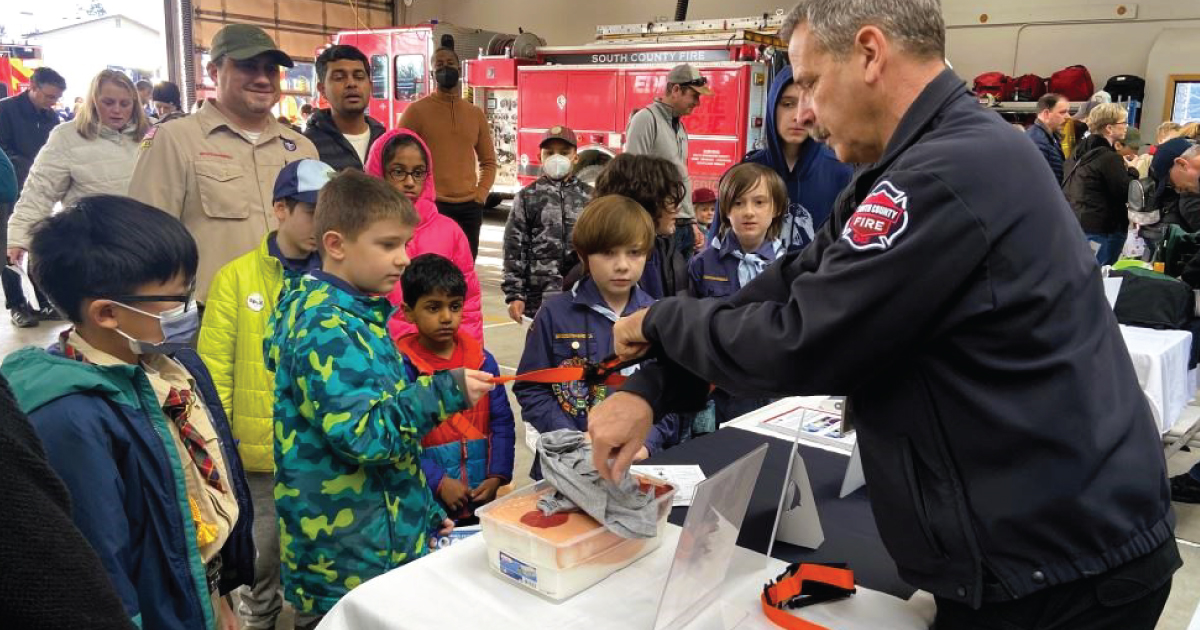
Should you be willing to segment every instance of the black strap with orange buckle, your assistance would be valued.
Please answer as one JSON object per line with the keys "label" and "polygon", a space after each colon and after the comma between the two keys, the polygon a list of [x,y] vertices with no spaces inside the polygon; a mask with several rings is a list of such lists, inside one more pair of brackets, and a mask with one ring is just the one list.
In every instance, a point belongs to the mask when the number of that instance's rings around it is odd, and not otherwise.
{"label": "black strap with orange buckle", "polygon": [[605,385],[617,387],[624,383],[625,377],[620,374],[622,370],[645,361],[646,357],[622,362],[617,355],[613,355],[599,362],[588,361],[584,366],[563,367],[542,369],[516,375],[492,377],[491,382],[495,384],[501,384],[515,381],[548,384],[582,381],[589,385]]}
{"label": "black strap with orange buckle", "polygon": [[825,630],[822,626],[788,614],[787,610],[845,598],[856,592],[853,572],[843,564],[793,563],[773,581],[764,586],[761,602],[764,615],[777,626],[790,630]]}

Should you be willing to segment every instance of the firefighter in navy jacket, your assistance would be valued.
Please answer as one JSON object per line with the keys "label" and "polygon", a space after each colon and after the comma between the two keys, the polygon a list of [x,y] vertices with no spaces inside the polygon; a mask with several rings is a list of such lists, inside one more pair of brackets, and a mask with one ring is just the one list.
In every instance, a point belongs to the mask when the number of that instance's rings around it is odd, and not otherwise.
{"label": "firefighter in navy jacket", "polygon": [[[783,32],[807,103],[800,112],[844,161],[871,165],[858,172],[812,246],[782,258],[729,300],[668,298],[614,326],[615,348],[626,359],[654,348],[659,358],[591,413],[590,426],[597,466],[607,478],[622,475],[655,411],[697,409],[710,382],[737,395],[845,394],[858,432],[863,465],[881,537],[905,580],[936,595],[939,627],[1025,627],[1153,628],[1170,591],[1170,576],[1180,564],[1159,436],[1104,292],[1097,264],[1084,245],[1077,223],[1036,148],[995,115],[980,108],[961,80],[944,65],[944,30],[938,0],[915,0],[887,24],[847,14],[847,5],[833,0],[804,0],[790,15]],[[890,0],[865,0],[875,15],[889,15]],[[1035,606],[1049,615],[1035,626]]]}

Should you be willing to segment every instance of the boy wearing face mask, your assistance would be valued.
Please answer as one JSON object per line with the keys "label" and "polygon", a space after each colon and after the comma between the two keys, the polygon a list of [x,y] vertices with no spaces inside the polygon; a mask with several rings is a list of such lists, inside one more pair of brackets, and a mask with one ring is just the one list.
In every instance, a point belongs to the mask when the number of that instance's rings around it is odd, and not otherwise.
{"label": "boy wearing face mask", "polygon": [[249,490],[226,417],[209,373],[190,345],[199,325],[193,291],[198,262],[197,245],[178,219],[124,196],[87,196],[68,210],[45,219],[31,237],[32,271],[53,303],[73,323],[48,350],[26,348],[8,356],[1,369],[44,444],[49,462],[71,492],[73,521],[98,554],[131,620],[140,627],[203,630],[238,627],[224,594],[252,581],[254,557]]}
{"label": "boy wearing face mask", "polygon": [[579,216],[591,198],[592,188],[571,173],[577,157],[577,141],[575,133],[565,126],[556,126],[547,131],[540,144],[540,156],[543,174],[540,178],[520,191],[514,199],[504,234],[504,276],[502,287],[508,307],[509,316],[519,324],[524,317],[532,318],[542,303],[543,297],[564,290],[563,277],[579,262],[571,243],[572,232]]}

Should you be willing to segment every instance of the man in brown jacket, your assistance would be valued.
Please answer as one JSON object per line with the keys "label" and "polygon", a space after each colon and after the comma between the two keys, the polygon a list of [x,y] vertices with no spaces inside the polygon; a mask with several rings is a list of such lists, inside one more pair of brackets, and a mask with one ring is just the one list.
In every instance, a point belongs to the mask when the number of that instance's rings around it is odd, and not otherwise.
{"label": "man in brown jacket", "polygon": [[293,62],[261,28],[234,23],[223,28],[213,37],[208,73],[217,85],[217,99],[209,100],[197,114],[152,127],[145,137],[129,188],[129,196],[176,216],[196,239],[200,254],[195,297],[203,304],[213,277],[222,266],[258,246],[266,233],[278,226],[272,210],[273,187],[278,174],[287,163],[305,158],[318,159],[318,151],[306,137],[277,121],[270,112],[281,94],[279,65],[291,67]]}
{"label": "man in brown jacket", "polygon": [[495,178],[497,162],[489,125],[482,110],[462,99],[460,84],[460,59],[452,47],[442,47],[435,52],[432,69],[438,88],[436,92],[412,104],[401,117],[400,126],[412,130],[422,137],[429,147],[434,168],[437,206],[440,212],[456,221],[466,234],[473,256],[477,256],[484,205]]}

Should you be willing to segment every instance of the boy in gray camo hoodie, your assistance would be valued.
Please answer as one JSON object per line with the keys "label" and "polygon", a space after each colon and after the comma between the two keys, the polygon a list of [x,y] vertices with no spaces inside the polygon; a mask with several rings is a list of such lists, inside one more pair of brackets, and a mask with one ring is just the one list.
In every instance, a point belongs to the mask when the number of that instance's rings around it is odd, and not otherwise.
{"label": "boy in gray camo hoodie", "polygon": [[572,174],[577,154],[576,133],[564,126],[555,126],[547,131],[540,145],[541,177],[517,193],[506,225],[504,237],[504,276],[502,286],[510,317],[519,324],[524,316],[532,319],[545,297],[563,290],[563,277],[579,262],[571,244],[571,234],[577,219],[592,196],[592,188]]}

